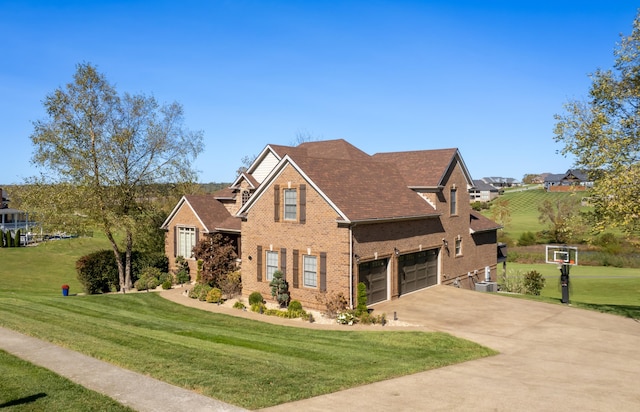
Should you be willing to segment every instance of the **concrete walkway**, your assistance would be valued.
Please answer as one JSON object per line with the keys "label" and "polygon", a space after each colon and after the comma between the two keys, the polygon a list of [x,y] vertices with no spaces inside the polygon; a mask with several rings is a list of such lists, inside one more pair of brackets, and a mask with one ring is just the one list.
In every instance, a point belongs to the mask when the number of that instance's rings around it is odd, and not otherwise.
{"label": "concrete walkway", "polygon": [[[499,355],[265,409],[272,412],[341,410],[346,411],[539,411],[562,410],[597,411],[640,411],[640,323],[634,320],[560,305],[548,304],[458,289],[447,286],[438,286],[374,306],[376,313],[397,314],[399,326],[386,326],[386,330],[403,330],[442,331],[471,340],[500,351]],[[0,328],[0,348],[40,366],[47,368],[88,388],[103,393],[124,404],[140,411],[235,411],[241,409],[65,349],[4,329]],[[229,309],[183,297],[179,290],[162,296],[210,311],[223,311]],[[347,328],[343,326],[300,323],[297,326],[323,328]],[[261,316],[270,321],[284,322],[278,318]],[[261,315],[232,310],[245,316]],[[153,394],[145,399],[142,394]]]}
{"label": "concrete walkway", "polygon": [[244,411],[242,409],[213,399],[110,364],[70,350],[0,327],[0,348],[33,364],[41,366],[85,387],[108,396],[124,405],[141,412],[209,411]]}

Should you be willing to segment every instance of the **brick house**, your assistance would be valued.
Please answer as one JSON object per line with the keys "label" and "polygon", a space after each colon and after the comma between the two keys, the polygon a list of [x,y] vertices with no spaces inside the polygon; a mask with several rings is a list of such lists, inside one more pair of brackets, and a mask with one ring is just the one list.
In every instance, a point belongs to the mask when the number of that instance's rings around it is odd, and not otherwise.
{"label": "brick house", "polygon": [[189,264],[191,279],[195,279],[197,268],[196,262],[192,255],[192,249],[202,236],[208,236],[219,233],[231,239],[237,250],[239,257],[241,252],[241,240],[240,235],[241,223],[240,218],[233,216],[241,205],[237,195],[240,191],[231,187],[217,192],[211,195],[191,195],[183,196],[160,228],[166,230],[165,241],[165,253],[169,260],[169,270],[175,270],[175,257],[184,256]]}
{"label": "brick house", "polygon": [[498,225],[472,210],[467,197],[473,182],[458,149],[427,150],[369,155],[343,140],[304,142],[296,147],[267,145],[241,179],[232,185],[237,193],[248,190],[236,215],[241,218],[242,247],[241,251],[243,296],[258,291],[270,300],[269,283],[275,270],[281,270],[289,284],[291,299],[299,300],[306,308],[321,308],[317,298],[325,294],[341,293],[355,306],[357,284],[362,281],[367,287],[368,305],[398,297],[436,284],[449,284],[473,289],[475,282],[496,278]]}

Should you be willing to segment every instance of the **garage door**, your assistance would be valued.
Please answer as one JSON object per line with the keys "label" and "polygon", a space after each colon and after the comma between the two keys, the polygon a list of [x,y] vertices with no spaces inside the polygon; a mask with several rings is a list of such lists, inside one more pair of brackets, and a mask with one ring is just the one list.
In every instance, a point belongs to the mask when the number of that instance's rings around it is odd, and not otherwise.
{"label": "garage door", "polygon": [[387,300],[387,258],[363,263],[358,265],[359,281],[365,284],[367,292],[367,304],[371,304],[382,301]]}
{"label": "garage door", "polygon": [[438,248],[425,251],[398,256],[398,274],[400,294],[405,294],[420,289],[437,284],[437,268]]}

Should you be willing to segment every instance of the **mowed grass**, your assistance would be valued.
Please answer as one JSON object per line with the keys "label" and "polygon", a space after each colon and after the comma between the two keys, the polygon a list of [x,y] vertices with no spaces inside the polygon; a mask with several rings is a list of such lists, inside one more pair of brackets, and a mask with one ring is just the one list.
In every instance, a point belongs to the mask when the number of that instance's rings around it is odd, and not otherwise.
{"label": "mowed grass", "polygon": [[80,412],[95,411],[123,412],[132,410],[105,396],[87,389],[43,368],[38,367],[0,350],[0,363],[1,367],[0,380],[0,409],[10,411],[76,411]]}
{"label": "mowed grass", "polygon": [[93,247],[99,248],[108,247],[102,239],[70,239],[32,248],[0,249],[0,257],[9,264],[0,266],[0,325],[22,332],[226,402],[248,408],[260,408],[328,393],[348,388],[495,354],[491,349],[441,333],[403,332],[380,328],[376,331],[354,331],[345,326],[345,330],[329,331],[280,326],[188,308],[166,300],[155,293],[63,297],[59,286],[65,282],[78,291],[80,287],[73,277],[75,260]]}
{"label": "mowed grass", "polygon": [[[594,266],[571,266],[570,271],[570,285],[569,294],[570,302],[573,306],[605,312],[636,319],[640,319],[640,271],[636,268],[622,268]],[[525,296],[528,298],[541,300],[560,304],[561,299],[560,272],[557,265],[547,264],[528,264],[508,263],[507,268],[508,273],[516,271],[523,273],[533,270],[537,271],[545,277],[546,283],[539,297]]]}
{"label": "mowed grass", "polygon": [[[547,192],[543,189],[537,188],[519,191],[507,191],[499,197],[508,201],[511,214],[509,223],[505,226],[504,230],[512,239],[518,239],[524,232],[537,232],[546,229],[549,224],[540,224],[539,219],[540,213],[537,208],[546,200],[554,201],[560,199],[570,196],[577,196],[579,200],[586,193],[582,192],[576,192],[575,194],[563,192]],[[491,219],[491,210],[482,213]]]}

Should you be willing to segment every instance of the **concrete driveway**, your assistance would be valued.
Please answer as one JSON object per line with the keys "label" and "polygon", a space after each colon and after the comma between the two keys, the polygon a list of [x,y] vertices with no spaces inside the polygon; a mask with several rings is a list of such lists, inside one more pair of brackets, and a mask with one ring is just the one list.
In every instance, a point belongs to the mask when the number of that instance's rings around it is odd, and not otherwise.
{"label": "concrete driveway", "polygon": [[634,320],[560,305],[547,304],[459,289],[448,286],[436,286],[374,307],[377,313],[397,314],[398,320],[414,325],[406,329],[438,330],[474,341],[500,351],[499,355],[287,404],[265,409],[269,411],[456,411],[550,411],[555,410],[588,411],[640,411],[640,323]]}

